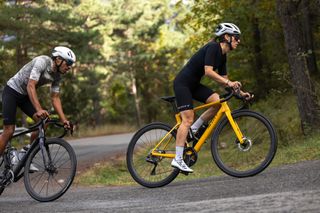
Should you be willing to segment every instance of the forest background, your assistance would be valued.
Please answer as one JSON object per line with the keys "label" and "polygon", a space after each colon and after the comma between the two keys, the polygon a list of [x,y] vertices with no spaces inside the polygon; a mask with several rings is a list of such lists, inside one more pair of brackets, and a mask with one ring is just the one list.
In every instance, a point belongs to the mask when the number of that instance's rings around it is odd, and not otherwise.
{"label": "forest background", "polygon": [[[255,94],[257,104],[253,106],[255,110],[261,111],[273,121],[284,144],[296,137],[304,136],[318,131],[320,124],[319,86],[320,72],[320,42],[320,0],[173,0],[16,0],[0,1],[0,86],[4,86],[7,80],[34,57],[40,55],[50,55],[52,48],[58,45],[68,46],[77,54],[77,62],[70,73],[64,76],[61,95],[64,111],[71,120],[80,126],[79,130],[113,124],[132,126],[132,130],[152,121],[172,121],[172,112],[170,107],[159,99],[160,96],[173,95],[173,79],[194,52],[214,37],[215,28],[219,22],[233,22],[241,29],[241,42],[237,49],[228,54],[228,73],[230,79],[242,82],[244,89]],[[48,87],[38,89],[41,102],[47,109],[51,109]],[[205,77],[203,83],[215,89],[220,86]],[[21,125],[26,125],[25,118],[20,112]]]}

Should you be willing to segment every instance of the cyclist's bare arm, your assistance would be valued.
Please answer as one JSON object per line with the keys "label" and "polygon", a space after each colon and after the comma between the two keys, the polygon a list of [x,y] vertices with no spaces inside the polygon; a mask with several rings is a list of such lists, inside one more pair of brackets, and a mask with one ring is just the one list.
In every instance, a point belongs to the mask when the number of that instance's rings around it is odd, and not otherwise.
{"label": "cyclist's bare arm", "polygon": [[52,92],[51,95],[52,104],[59,117],[61,121],[61,122],[65,124],[67,128],[70,128],[70,123],[66,118],[64,113],[63,110],[60,97],[60,93],[54,92]]}
{"label": "cyclist's bare arm", "polygon": [[227,76],[222,76],[217,73],[213,68],[212,66],[205,66],[205,75],[209,77],[215,81],[225,86],[228,86],[233,88],[234,89],[239,89],[241,87],[241,83],[237,81],[230,81]]}
{"label": "cyclist's bare arm", "polygon": [[45,110],[43,110],[40,104],[37,94],[36,90],[36,86],[38,82],[38,81],[30,79],[29,80],[27,86],[28,97],[29,96],[31,102],[35,108],[37,112],[36,111],[36,116],[39,117],[44,118],[49,116],[49,113]]}

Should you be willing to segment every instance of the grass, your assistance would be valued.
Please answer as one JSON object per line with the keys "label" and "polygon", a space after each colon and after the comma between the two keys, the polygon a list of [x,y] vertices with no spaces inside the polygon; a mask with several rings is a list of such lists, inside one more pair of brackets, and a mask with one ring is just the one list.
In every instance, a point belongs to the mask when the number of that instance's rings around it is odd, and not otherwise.
{"label": "grass", "polygon": [[75,131],[73,136],[81,138],[86,137],[100,136],[105,135],[118,134],[137,131],[136,130],[136,128],[134,125],[126,124],[107,124],[99,126],[95,127],[81,126],[76,127]]}
{"label": "grass", "polygon": [[[294,96],[292,95],[271,94],[267,100],[259,102],[252,107],[253,110],[261,112],[272,121],[277,130],[278,138],[278,149],[275,157],[269,167],[274,167],[310,160],[320,160],[320,133],[314,133],[313,135],[303,136],[299,127],[300,122]],[[98,185],[106,185],[110,186],[115,185],[135,185],[137,184],[131,177],[126,167],[125,156],[121,156],[103,163],[96,165],[89,170],[86,171],[76,177],[76,183],[83,185],[97,186]],[[190,176],[179,175],[175,181],[196,179],[205,177],[222,175],[223,173],[215,164],[212,159],[210,148],[210,141],[204,145],[198,155],[198,161],[192,168],[194,169],[194,173],[189,175]]]}
{"label": "grass", "polygon": [[[105,185],[103,186],[126,185],[135,185],[137,184],[132,178],[127,170],[124,156],[117,159],[99,164],[81,174],[76,177],[76,183],[89,186],[98,186]],[[301,138],[294,143],[289,146],[291,147],[282,146],[278,147],[276,155],[269,167],[275,167],[287,164],[291,164],[303,161],[312,160],[320,160],[320,135],[316,135],[310,138]],[[192,168],[195,172],[189,176],[179,175],[175,181],[184,180],[188,180],[222,175],[223,173],[215,164],[212,158],[209,143],[207,143],[199,153],[198,160],[196,164]]]}

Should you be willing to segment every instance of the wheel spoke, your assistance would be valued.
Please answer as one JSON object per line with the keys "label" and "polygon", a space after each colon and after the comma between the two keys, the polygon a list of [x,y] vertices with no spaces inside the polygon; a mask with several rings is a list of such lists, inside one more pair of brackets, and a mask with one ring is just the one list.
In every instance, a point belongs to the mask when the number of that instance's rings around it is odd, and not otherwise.
{"label": "wheel spoke", "polygon": [[[235,134],[229,122],[225,119],[218,128],[219,134],[214,136],[212,147],[212,154],[217,164],[223,171],[232,176],[241,177],[252,176],[264,170],[269,165],[275,154],[276,150],[276,136],[273,128],[269,122],[260,114],[250,111],[241,111],[233,114],[233,119],[238,125],[244,137],[244,142],[241,146],[238,142],[233,142],[232,140],[236,141],[235,139]],[[221,146],[221,144],[225,144],[225,146]]]}
{"label": "wheel spoke", "polygon": [[[152,151],[155,147],[166,135],[171,129],[170,127],[164,124],[160,123],[153,123],[145,127],[138,131],[131,141],[128,148],[127,157],[127,165],[130,173],[135,180],[140,184],[147,187],[157,187],[165,185],[171,182],[180,172],[171,167],[171,159],[155,156],[150,156]],[[175,140],[171,140],[169,144],[166,144],[167,140],[163,140],[162,144],[157,148],[158,151],[161,150],[161,153],[172,153],[172,150],[175,150]],[[168,136],[175,138],[175,132],[173,132]],[[147,161],[147,156],[150,161],[154,161],[154,163]]]}
{"label": "wheel spoke", "polygon": [[[41,151],[39,147],[31,151],[28,161],[27,162],[28,169],[25,170],[24,179],[26,188],[28,193],[35,199],[39,201],[51,201],[57,199],[65,193],[72,183],[76,170],[76,159],[75,154],[71,146],[66,142],[62,139],[58,138],[54,138],[50,139],[47,139],[46,143],[47,145],[47,157],[51,156],[51,163],[48,158],[48,165],[44,168],[40,168],[42,160],[42,156]],[[31,163],[33,163],[36,167],[41,169],[41,171],[30,173],[28,172]]]}

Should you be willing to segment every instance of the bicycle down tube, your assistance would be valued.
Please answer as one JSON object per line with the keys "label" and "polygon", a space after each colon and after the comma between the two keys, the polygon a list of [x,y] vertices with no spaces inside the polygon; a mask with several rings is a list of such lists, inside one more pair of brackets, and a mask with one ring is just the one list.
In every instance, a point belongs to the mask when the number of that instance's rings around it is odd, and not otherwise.
{"label": "bicycle down tube", "polygon": [[[199,152],[206,139],[208,138],[219,122],[224,114],[225,114],[228,119],[229,122],[241,145],[243,142],[243,135],[239,127],[235,121],[234,120],[231,114],[231,111],[227,103],[223,100],[218,101],[202,105],[194,108],[194,112],[202,109],[211,107],[215,105],[221,105],[219,110],[215,116],[210,123],[208,127],[200,138],[196,145],[194,147],[195,152]],[[176,154],[170,153],[163,153],[157,152],[157,150],[163,142],[168,136],[171,136],[172,131],[173,131],[178,128],[178,127],[181,123],[181,119],[180,114],[179,112],[175,117],[176,117],[177,124],[166,134],[151,152],[153,156],[156,156],[170,158],[174,158]],[[172,140],[170,140],[166,143],[168,143]]]}

